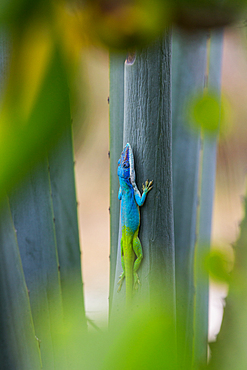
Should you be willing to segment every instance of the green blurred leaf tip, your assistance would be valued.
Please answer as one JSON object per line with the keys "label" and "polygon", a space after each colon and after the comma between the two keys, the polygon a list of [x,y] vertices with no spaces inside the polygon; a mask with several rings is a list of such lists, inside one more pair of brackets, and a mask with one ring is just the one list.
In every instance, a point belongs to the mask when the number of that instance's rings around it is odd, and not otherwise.
{"label": "green blurred leaf tip", "polygon": [[205,261],[205,265],[206,269],[209,273],[210,277],[215,281],[218,282],[222,282],[229,283],[230,279],[230,273],[232,269],[233,265],[233,261],[229,254],[226,253],[219,250],[213,250],[206,256]]}
{"label": "green blurred leaf tip", "polygon": [[216,133],[218,130],[221,117],[221,107],[219,99],[216,95],[210,94],[204,94],[196,97],[194,101],[192,102],[191,107],[192,118],[195,125],[200,127],[204,130],[209,133]]}
{"label": "green blurred leaf tip", "polygon": [[231,126],[232,117],[232,113],[231,106],[227,98],[224,94],[220,96],[216,93],[212,92],[205,92],[205,90],[203,94],[199,93],[198,95],[194,96],[188,104],[188,119],[189,125],[192,129],[197,128],[201,129],[204,134],[213,135],[219,134],[220,138],[224,137],[229,133]]}

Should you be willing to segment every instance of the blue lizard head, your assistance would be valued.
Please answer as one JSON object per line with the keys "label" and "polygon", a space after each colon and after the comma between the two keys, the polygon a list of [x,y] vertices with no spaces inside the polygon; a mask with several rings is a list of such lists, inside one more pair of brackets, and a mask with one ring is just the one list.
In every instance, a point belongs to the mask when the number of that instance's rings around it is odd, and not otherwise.
{"label": "blue lizard head", "polygon": [[125,179],[129,179],[133,186],[135,186],[135,176],[134,163],[134,159],[132,149],[129,143],[127,143],[123,150],[121,154],[121,156],[118,162],[118,176]]}
{"label": "blue lizard head", "polygon": [[118,162],[118,176],[123,178],[125,179],[129,179],[130,177],[130,152],[131,148],[129,144],[127,143],[123,150],[121,154],[121,156]]}

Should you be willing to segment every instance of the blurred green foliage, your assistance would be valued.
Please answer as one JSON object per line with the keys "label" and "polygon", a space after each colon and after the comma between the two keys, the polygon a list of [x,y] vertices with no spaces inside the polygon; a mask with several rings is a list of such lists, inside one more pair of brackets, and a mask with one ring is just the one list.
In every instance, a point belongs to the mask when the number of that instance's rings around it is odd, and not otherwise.
{"label": "blurred green foliage", "polygon": [[215,249],[213,249],[208,256],[206,256],[204,260],[206,270],[208,271],[211,278],[217,282],[229,283],[230,281],[230,273],[233,267],[233,264],[232,257],[228,254],[219,250]]}
{"label": "blurred green foliage", "polygon": [[171,5],[168,1],[155,0],[151,2],[148,0],[122,1],[99,1],[95,1],[87,2],[87,14],[89,18],[89,32],[95,37],[108,46],[114,49],[123,49],[132,48],[136,46],[142,46],[148,43],[161,34],[168,25],[169,25],[172,18],[171,13],[172,12]]}
{"label": "blurred green foliage", "polygon": [[185,107],[187,118],[188,126],[190,130],[197,130],[198,128],[202,130],[202,134],[212,136],[217,135],[221,138],[226,137],[231,130],[231,124],[232,112],[231,107],[227,98],[222,93],[221,97],[220,95],[213,92],[206,92],[206,90],[203,94],[199,93],[189,98]]}
{"label": "blurred green foliage", "polygon": [[[57,325],[57,344],[62,352],[64,340],[67,344],[67,352],[73,351],[76,354],[73,362],[73,370],[85,369],[90,370],[113,370],[117,369],[122,370],[128,369],[133,370],[143,370],[160,369],[175,370],[177,367],[176,350],[173,332],[174,328],[172,322],[172,317],[157,304],[157,309],[152,312],[145,301],[138,308],[124,315],[107,330],[98,330],[90,329],[83,339],[77,341],[69,342],[70,334],[70,327],[65,328]],[[67,370],[67,364],[63,364],[60,370]],[[40,324],[45,319],[40,315]],[[78,316],[81,313],[77,311]],[[59,324],[55,322],[54,325]]]}
{"label": "blurred green foliage", "polygon": [[[143,45],[155,38],[174,22],[190,28],[227,24],[233,21],[246,6],[246,0],[211,1],[181,0],[176,2],[169,0],[156,0],[152,2],[145,0],[129,1],[125,0],[58,1],[2,0],[0,4],[0,24],[8,40],[10,53],[6,68],[7,76],[1,85],[5,84],[4,95],[3,88],[0,110],[0,198],[5,196],[5,189],[9,190],[28,170],[34,164],[43,156],[45,151],[56,143],[63,132],[67,121],[67,108],[74,93],[73,88],[82,48],[88,44],[89,40],[115,48],[122,49]],[[85,334],[84,342],[79,340],[71,342],[79,357],[75,359],[74,369],[123,369],[176,369],[175,345],[172,334],[172,321],[168,313],[158,310],[152,314],[144,305],[129,318],[123,318],[117,327],[110,328],[109,333]],[[198,98],[193,107],[193,115],[195,122],[208,132],[216,132],[219,120],[224,115],[222,107],[214,96],[208,94]],[[235,309],[233,319],[239,316],[236,328],[239,332],[236,343],[244,343],[246,330],[246,320],[243,311],[246,307],[245,292],[247,284],[245,264],[236,277],[237,284],[232,285],[233,296],[238,304],[243,303],[242,307]],[[212,276],[222,281],[229,281],[228,265],[220,254],[215,253],[209,257],[206,263]],[[241,351],[241,365],[237,367],[238,356],[234,357],[232,368],[245,369],[244,345],[235,348],[237,355]],[[72,337],[69,327],[63,331],[60,325],[56,330],[57,341],[62,343],[68,334]],[[229,347],[230,339],[223,349]],[[243,247],[247,244],[245,236]]]}
{"label": "blurred green foliage", "polygon": [[225,1],[215,0],[179,0],[175,1],[171,0],[155,0],[151,2],[147,0],[84,0],[83,2],[75,1],[85,12],[89,32],[104,44],[115,49],[121,49],[130,48],[135,46],[139,47],[146,44],[159,35],[163,33],[165,29],[175,23],[180,26],[190,29],[216,27],[223,26],[235,21],[239,16],[243,16],[241,12],[246,8],[246,0],[229,0]]}
{"label": "blurred green foliage", "polygon": [[210,132],[214,133],[218,131],[219,124],[222,120],[222,112],[218,95],[206,94],[202,95],[204,96],[197,96],[194,102],[193,113],[194,122],[204,130]]}

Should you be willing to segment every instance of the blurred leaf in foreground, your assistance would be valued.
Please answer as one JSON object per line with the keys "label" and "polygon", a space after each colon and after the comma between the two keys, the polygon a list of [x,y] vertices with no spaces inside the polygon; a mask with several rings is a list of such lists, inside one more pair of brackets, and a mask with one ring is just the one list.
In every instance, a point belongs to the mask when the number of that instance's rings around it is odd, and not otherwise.
{"label": "blurred leaf in foreground", "polygon": [[30,0],[1,0],[0,5],[0,23],[11,27],[12,28],[16,27],[21,28],[28,23],[28,19],[36,13],[40,15],[42,11],[45,14],[47,14],[47,9],[49,12],[51,1],[49,0],[38,0],[34,1]]}
{"label": "blurred leaf in foreground", "polygon": [[219,123],[221,116],[221,112],[220,105],[218,97],[212,95],[206,94],[201,97],[200,97],[194,102],[193,113],[193,118],[195,119],[195,123],[199,125],[205,130],[209,132],[214,132],[218,130]]}
{"label": "blurred leaf in foreground", "polygon": [[171,19],[171,5],[169,0],[155,0],[151,2],[148,0],[134,0],[130,1],[122,0],[117,1],[109,0],[91,0],[85,2],[86,6],[81,10],[85,11],[85,17],[88,27],[88,31],[92,36],[94,40],[99,40],[109,47],[115,49],[121,49],[132,48],[136,46],[142,46],[148,43],[163,33],[166,27],[170,25]]}
{"label": "blurred leaf in foreground", "polygon": [[230,253],[223,252],[219,250],[215,249],[213,249],[207,257],[206,255],[205,262],[205,266],[207,271],[209,271],[210,276],[214,281],[218,282],[222,282],[229,283],[230,279],[230,271],[232,270],[233,266],[233,261],[230,255]]}
{"label": "blurred leaf in foreground", "polygon": [[[174,330],[173,317],[166,311],[154,303],[155,308],[151,312],[149,306],[143,301],[139,307],[128,312],[128,315],[123,315],[107,330],[91,330],[84,334],[83,338],[78,338],[76,331],[76,327],[77,315],[81,315],[80,308],[75,307],[74,324],[67,326],[54,328],[57,333],[57,341],[61,343],[60,350],[64,341],[67,343],[66,351],[74,353],[73,370],[78,370],[82,369],[91,370],[144,370],[162,369],[171,370],[177,370],[176,346],[174,342]],[[67,366],[65,363],[61,365],[60,370],[67,370]],[[71,330],[75,330],[74,340],[71,341]],[[39,315],[40,325],[45,318]],[[59,324],[55,320],[54,325]],[[184,369],[190,369],[186,365]],[[73,288],[71,292],[74,296]],[[57,355],[60,355],[58,350]]]}
{"label": "blurred leaf in foreground", "polygon": [[189,123],[189,127],[193,130],[194,129],[201,128],[204,134],[212,135],[216,135],[219,133],[220,137],[225,135],[229,132],[231,116],[231,110],[228,101],[225,96],[220,97],[212,92],[207,92],[203,94],[200,93],[188,101],[188,112],[187,119]]}
{"label": "blurred leaf in foreground", "polygon": [[36,23],[28,24],[20,38],[14,36],[11,50],[13,50],[9,77],[7,87],[2,101],[0,115],[0,159],[1,163],[0,174],[0,188],[4,189],[16,181],[21,174],[25,173],[27,165],[34,163],[43,151],[45,146],[53,144],[59,132],[67,122],[65,111],[69,103],[67,76],[67,71],[59,48],[55,41],[50,29],[47,23],[36,19]]}
{"label": "blurred leaf in foreground", "polygon": [[[155,310],[151,311],[149,307],[143,301],[138,308],[119,318],[118,322],[114,322],[114,326],[110,326],[108,333],[89,333],[88,339],[84,345],[83,358],[83,368],[90,370],[96,369],[99,370],[126,370],[148,370],[159,369],[174,370],[177,368],[175,351],[173,318],[157,304]],[[95,348],[97,348],[97,355],[95,355]]]}

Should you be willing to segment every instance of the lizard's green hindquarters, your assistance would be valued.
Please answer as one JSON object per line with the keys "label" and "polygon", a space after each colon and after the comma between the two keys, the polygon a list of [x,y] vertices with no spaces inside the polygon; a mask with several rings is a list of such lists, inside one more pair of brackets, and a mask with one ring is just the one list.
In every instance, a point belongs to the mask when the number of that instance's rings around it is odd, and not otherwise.
{"label": "lizard's green hindquarters", "polygon": [[[123,280],[126,279],[126,303],[128,307],[131,303],[133,291],[133,284],[135,289],[138,289],[140,282],[139,278],[137,274],[137,270],[139,269],[141,262],[143,258],[142,247],[140,241],[138,237],[138,230],[134,233],[134,237],[130,233],[126,233],[126,230],[122,230],[121,247],[121,260],[122,264],[123,272],[120,276],[118,284],[119,284],[118,292],[120,291],[123,283]],[[134,259],[136,255],[136,260]],[[133,283],[134,279],[134,284]]]}

